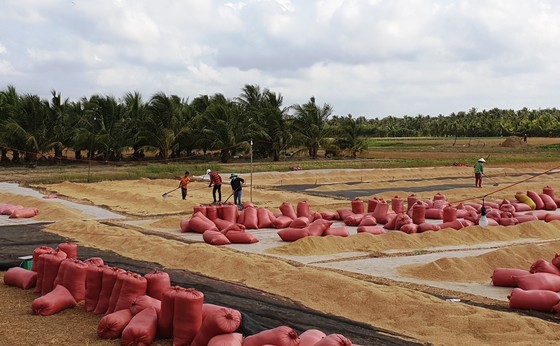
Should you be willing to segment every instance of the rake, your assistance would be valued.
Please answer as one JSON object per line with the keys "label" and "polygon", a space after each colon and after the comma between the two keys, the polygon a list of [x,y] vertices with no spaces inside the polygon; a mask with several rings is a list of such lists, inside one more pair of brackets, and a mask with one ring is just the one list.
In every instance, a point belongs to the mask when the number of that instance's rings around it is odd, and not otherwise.
{"label": "rake", "polygon": [[169,194],[177,190],[178,189],[180,188],[178,187],[170,191],[163,194],[162,195],[162,196],[164,199],[168,197]]}
{"label": "rake", "polygon": [[493,182],[493,186],[497,186],[500,184],[496,182],[496,181],[484,174],[483,176],[488,179],[492,182]]}

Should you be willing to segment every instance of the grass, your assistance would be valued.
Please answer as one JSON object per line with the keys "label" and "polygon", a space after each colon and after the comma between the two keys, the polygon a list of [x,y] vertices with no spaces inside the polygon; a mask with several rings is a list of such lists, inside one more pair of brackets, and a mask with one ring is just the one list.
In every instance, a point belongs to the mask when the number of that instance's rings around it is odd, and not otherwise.
{"label": "grass", "polygon": [[[560,166],[560,143],[558,138],[530,138],[527,146],[510,148],[502,147],[503,138],[418,138],[372,138],[368,140],[370,146],[368,151],[361,153],[359,158],[355,160],[343,157],[328,159],[322,157],[312,160],[305,156],[288,158],[282,157],[280,162],[273,162],[269,159],[255,159],[252,166],[252,172],[279,172],[292,171],[296,166],[306,170],[317,169],[371,169],[451,166],[457,163],[470,163],[479,157],[487,157],[489,165],[505,166],[510,165],[533,165],[548,168]],[[100,163],[96,162],[89,166],[85,163],[69,163],[53,165],[40,165],[35,168],[29,168],[23,163],[15,165],[7,164],[0,166],[2,181],[15,181],[25,183],[55,183],[64,181],[85,182],[147,178],[152,179],[177,179],[187,170],[194,176],[203,176],[208,168],[224,173],[233,172],[247,174],[251,172],[251,163],[247,158],[233,159],[227,164],[220,163],[216,157],[203,157],[183,158],[172,162],[150,161],[135,162]]]}

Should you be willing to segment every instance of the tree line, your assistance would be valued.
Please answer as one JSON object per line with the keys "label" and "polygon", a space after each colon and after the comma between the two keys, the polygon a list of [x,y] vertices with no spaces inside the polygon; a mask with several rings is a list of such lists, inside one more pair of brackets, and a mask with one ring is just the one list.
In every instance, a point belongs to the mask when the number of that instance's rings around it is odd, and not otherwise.
{"label": "tree line", "polygon": [[238,97],[228,98],[221,94],[200,95],[191,100],[158,92],[145,101],[139,92],[128,92],[121,98],[97,94],[72,101],[53,90],[49,101],[32,94],[20,94],[10,85],[0,92],[0,162],[36,161],[38,157],[52,156],[62,160],[65,149],[73,152],[75,161],[83,159],[82,152],[86,152],[85,159],[110,160],[123,160],[125,152],[132,150],[131,159],[141,160],[147,150],[156,151],[159,158],[168,159],[191,156],[196,152],[219,152],[221,162],[227,162],[236,155],[248,153],[251,148],[254,157],[277,161],[284,155],[291,155],[294,148],[299,148],[312,158],[318,158],[320,148],[328,155],[344,154],[355,158],[359,152],[367,149],[367,137],[453,136],[458,137],[526,135],[533,136],[560,136],[560,111],[556,109],[529,110],[525,108],[518,111],[497,109],[478,111],[474,108],[468,111],[433,117],[424,115],[368,119],[364,116],[354,117],[350,114],[343,116],[333,115],[333,107],[327,103],[319,105],[312,95],[307,103],[284,106],[282,95],[256,85],[244,85]]}

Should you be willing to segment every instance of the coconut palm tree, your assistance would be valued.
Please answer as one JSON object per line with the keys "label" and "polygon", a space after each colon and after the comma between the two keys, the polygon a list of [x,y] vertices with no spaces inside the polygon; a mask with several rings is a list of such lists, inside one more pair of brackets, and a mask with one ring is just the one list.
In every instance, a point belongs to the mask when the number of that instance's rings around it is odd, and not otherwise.
{"label": "coconut palm tree", "polygon": [[176,95],[168,96],[161,92],[152,96],[147,106],[146,110],[148,115],[143,122],[140,123],[140,137],[145,141],[159,150],[159,156],[165,159],[169,158],[176,153],[179,146],[179,139],[181,135],[189,131],[190,127],[185,116],[185,113],[188,102],[181,99]]}
{"label": "coconut palm tree", "polygon": [[291,139],[291,130],[289,126],[288,107],[282,107],[283,99],[282,94],[277,94],[265,88],[261,91],[260,87],[256,85],[245,85],[240,96],[235,99],[243,110],[245,115],[251,119],[248,131],[250,135],[255,141],[255,152],[261,152],[265,157],[272,156],[274,161],[279,161],[280,156],[280,152]]}
{"label": "coconut palm tree", "polygon": [[216,94],[210,100],[210,105],[200,117],[201,135],[199,141],[199,145],[206,148],[220,151],[220,161],[226,164],[233,155],[249,140],[246,130],[248,126],[249,117],[243,117],[241,107],[236,103],[227,99],[221,94]]}
{"label": "coconut palm tree", "polygon": [[296,137],[299,142],[307,147],[310,157],[314,159],[317,158],[318,149],[319,149],[326,138],[330,135],[330,131],[327,125],[328,118],[332,113],[332,107],[328,104],[325,103],[322,107],[317,106],[315,102],[315,98],[311,97],[308,103],[301,105],[293,105],[292,108],[294,111],[293,127]]}

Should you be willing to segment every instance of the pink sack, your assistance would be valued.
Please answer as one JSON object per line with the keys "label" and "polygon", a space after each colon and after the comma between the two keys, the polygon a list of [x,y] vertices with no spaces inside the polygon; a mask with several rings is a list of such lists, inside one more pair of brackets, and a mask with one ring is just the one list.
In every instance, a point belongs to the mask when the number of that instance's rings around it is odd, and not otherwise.
{"label": "pink sack", "polygon": [[400,196],[394,196],[391,201],[391,208],[396,214],[405,212],[404,209],[404,200],[399,197]]}
{"label": "pink sack", "polygon": [[353,214],[352,210],[350,209],[338,209],[337,212],[338,215],[340,220],[344,220],[347,217]]}
{"label": "pink sack", "polygon": [[351,340],[341,334],[330,334],[315,344],[315,346],[351,346],[352,344]]}
{"label": "pink sack", "polygon": [[426,209],[424,205],[423,205],[421,201],[416,201],[414,205],[413,205],[411,209],[412,211],[412,222],[419,225],[426,222],[425,220],[426,216]]}
{"label": "pink sack", "polygon": [[178,286],[172,286],[164,290],[162,297],[161,304],[161,309],[160,314],[158,319],[157,336],[160,338],[169,338],[173,336],[173,321],[175,308],[174,307],[175,300],[178,294],[186,288]]}
{"label": "pink sack", "polygon": [[180,221],[180,229],[182,233],[185,233],[191,231],[190,224],[190,218],[185,218]]}
{"label": "pink sack", "polygon": [[39,212],[37,208],[18,208],[13,210],[9,217],[10,218],[31,218],[37,215],[38,215]]}
{"label": "pink sack", "polygon": [[243,335],[240,333],[229,333],[227,334],[223,334],[214,336],[208,343],[208,346],[242,346],[243,339]]}
{"label": "pink sack", "polygon": [[300,346],[313,346],[319,341],[325,337],[327,337],[325,333],[319,330],[315,329],[308,329],[299,335],[300,341]]}
{"label": "pink sack", "polygon": [[527,196],[535,203],[536,207],[537,210],[541,210],[544,209],[544,203],[539,194],[534,191],[528,190],[527,192]]}
{"label": "pink sack", "polygon": [[259,240],[256,236],[249,232],[237,231],[229,231],[225,233],[226,238],[233,244],[248,244],[255,243],[259,242]]}
{"label": "pink sack", "polygon": [[560,220],[560,214],[552,213],[547,213],[544,220],[545,222],[549,222],[557,220]]}
{"label": "pink sack", "polygon": [[386,233],[385,229],[381,226],[358,226],[357,231],[359,233],[369,233],[375,235],[384,234]]}
{"label": "pink sack", "polygon": [[418,227],[418,225],[411,223],[407,223],[409,224],[405,224],[400,227],[400,231],[401,231],[408,234],[412,234],[417,233]]}
{"label": "pink sack", "polygon": [[545,273],[534,273],[534,274],[519,276],[514,276],[514,279],[518,287],[524,290],[548,290],[557,292],[560,291],[560,276],[555,274]]}
{"label": "pink sack", "polygon": [[361,221],[360,220],[359,226],[375,226],[377,225],[377,221],[373,216],[372,214],[365,214]]}
{"label": "pink sack", "polygon": [[243,210],[244,218],[243,222],[244,226],[248,229],[258,229],[258,217],[257,208],[253,207],[248,207]]}
{"label": "pink sack", "polygon": [[349,231],[347,227],[345,226],[340,226],[338,227],[331,227],[324,232],[323,235],[326,236],[335,236],[348,237],[349,235]]}
{"label": "pink sack", "polygon": [[202,324],[191,345],[194,346],[207,346],[210,340],[217,335],[235,332],[239,327],[241,323],[241,313],[237,310],[224,307],[213,307],[209,309],[205,309],[203,304],[203,319]]}
{"label": "pink sack", "polygon": [[427,208],[425,211],[425,217],[428,219],[443,219],[443,209],[431,208]]}
{"label": "pink sack", "polygon": [[539,194],[539,196],[543,202],[545,211],[546,210],[553,211],[557,209],[557,207],[556,203],[553,198],[548,195],[543,193],[544,194]]}
{"label": "pink sack", "polygon": [[328,220],[335,220],[339,218],[338,215],[338,213],[331,211],[323,211],[321,212],[320,213],[322,218]]}
{"label": "pink sack", "polygon": [[273,226],[277,229],[285,228],[290,226],[291,222],[295,219],[291,219],[290,217],[282,215],[282,216],[277,217],[273,222]]}
{"label": "pink sack", "polygon": [[77,302],[84,300],[86,295],[86,279],[88,268],[87,264],[77,259],[68,259],[68,264],[64,273],[63,279],[61,283],[63,286],[67,288]]}
{"label": "pink sack", "polygon": [[288,217],[293,220],[297,218],[297,215],[291,204],[287,202],[284,202],[279,208],[282,214],[283,215]]}
{"label": "pink sack", "polygon": [[109,307],[112,291],[116,282],[118,273],[124,272],[124,270],[116,267],[104,267],[103,269],[102,286],[99,295],[98,301],[96,306],[93,312],[95,314],[105,314]]}
{"label": "pink sack", "polygon": [[296,212],[297,217],[304,217],[311,218],[311,214],[309,203],[306,201],[300,201],[297,203]]}
{"label": "pink sack", "polygon": [[333,222],[323,219],[317,219],[310,224],[308,228],[309,232],[309,235],[314,236],[322,236],[325,230],[327,230],[331,226]]}
{"label": "pink sack", "polygon": [[61,243],[58,245],[58,249],[66,253],[67,254],[67,258],[76,259],[78,258],[78,245],[75,243],[68,241],[66,242]]}
{"label": "pink sack", "polygon": [[126,309],[122,309],[124,310],[117,311],[102,317],[98,324],[97,331],[97,335],[102,339],[116,339],[121,337],[123,331],[130,321],[132,319],[133,315],[130,310]]}
{"label": "pink sack", "polygon": [[286,228],[278,231],[277,233],[282,240],[285,241],[291,242],[309,236],[309,232],[308,228],[293,228],[289,227],[291,228]]}
{"label": "pink sack", "polygon": [[362,220],[364,216],[364,214],[353,214],[348,216],[342,221],[348,226],[358,226]]}
{"label": "pink sack", "polygon": [[213,220],[213,221],[219,231],[222,232],[233,224],[232,222],[217,218]]}
{"label": "pink sack", "polygon": [[148,295],[142,295],[137,297],[132,301],[130,309],[124,309],[130,311],[134,315],[149,307],[154,308],[159,317],[161,310],[161,301]]}
{"label": "pink sack", "polygon": [[514,288],[509,296],[508,296],[510,308],[517,309],[524,309],[548,312],[552,312],[554,306],[560,302],[560,296],[555,292],[544,290],[529,290],[525,291],[519,288]]}
{"label": "pink sack", "polygon": [[457,230],[461,229],[464,227],[462,223],[458,220],[455,220],[455,221],[443,223],[439,224],[441,230],[442,229],[447,228],[451,228]]}
{"label": "pink sack", "polygon": [[147,282],[146,278],[139,274],[135,273],[132,273],[124,278],[123,282],[115,308],[115,312],[122,309],[130,309],[133,301],[139,296],[146,295],[147,289]]}
{"label": "pink sack", "polygon": [[36,285],[37,277],[37,273],[31,270],[29,270],[19,267],[13,267],[8,269],[4,275],[3,281],[6,285],[18,287],[24,289],[28,289]]}
{"label": "pink sack", "polygon": [[213,245],[227,245],[231,243],[225,235],[220,232],[216,231],[209,230],[203,233],[203,240],[207,243]]}
{"label": "pink sack", "polygon": [[389,221],[387,217],[388,212],[389,210],[389,206],[387,202],[383,200],[380,200],[377,204],[374,211],[373,210],[373,215],[379,224],[380,223],[385,224]]}
{"label": "pink sack", "polygon": [[517,284],[514,278],[516,276],[531,275],[530,271],[520,269],[510,268],[496,268],[493,273],[491,277],[492,285],[502,287],[517,287]]}
{"label": "pink sack", "polygon": [[421,233],[427,231],[438,231],[441,229],[439,225],[438,224],[434,224],[425,222],[420,224],[419,224],[417,229],[417,233]]}
{"label": "pink sack", "polygon": [[285,326],[281,326],[273,329],[269,329],[253,335],[246,337],[243,343],[243,346],[260,346],[268,344],[278,346],[297,346],[300,344],[300,340],[298,336],[296,331],[289,327]]}
{"label": "pink sack", "polygon": [[531,266],[529,272],[532,273],[549,273],[553,274],[560,275],[560,269],[550,262],[546,260],[541,258],[542,259],[537,259]]}
{"label": "pink sack", "polygon": [[154,308],[150,307],[143,310],[134,316],[132,318],[122,332],[122,345],[151,345],[155,339],[157,331],[158,321],[157,313]]}
{"label": "pink sack", "polygon": [[32,309],[33,313],[38,315],[47,316],[52,315],[70,307],[75,307],[77,303],[70,292],[62,285],[57,285],[53,290],[46,294],[34,300],[32,304]]}
{"label": "pink sack", "polygon": [[289,226],[289,227],[294,228],[303,228],[307,227],[310,223],[310,221],[308,217],[302,216],[300,217],[298,217],[291,222]]}
{"label": "pink sack", "polygon": [[258,208],[257,209],[257,218],[258,220],[257,225],[258,229],[266,228],[270,228],[272,227],[272,223],[269,212],[266,208],[260,207]]}
{"label": "pink sack", "polygon": [[201,292],[193,288],[186,288],[188,289],[179,290],[175,299],[174,305],[173,328],[173,345],[180,346],[185,345],[190,345],[201,328],[202,322],[202,310],[204,298],[204,294]]}
{"label": "pink sack", "polygon": [[364,203],[360,198],[356,197],[355,199],[351,201],[351,209],[353,214],[363,214],[364,212]]}
{"label": "pink sack", "polygon": [[156,269],[144,275],[147,281],[147,295],[156,299],[161,300],[164,291],[171,286],[170,277],[168,273],[163,271]]}

